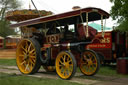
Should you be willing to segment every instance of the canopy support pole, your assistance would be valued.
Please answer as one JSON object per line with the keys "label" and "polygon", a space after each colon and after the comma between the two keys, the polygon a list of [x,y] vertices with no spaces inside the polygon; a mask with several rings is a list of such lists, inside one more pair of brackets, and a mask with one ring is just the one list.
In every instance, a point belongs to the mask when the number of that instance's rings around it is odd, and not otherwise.
{"label": "canopy support pole", "polygon": [[101,26],[102,36],[104,39],[104,35],[103,24],[103,15],[101,15]]}
{"label": "canopy support pole", "polygon": [[83,23],[84,23],[83,16],[82,18],[82,13],[80,13],[80,17],[82,22],[85,35],[87,38],[86,34],[87,36],[86,32],[88,31],[86,31]]}
{"label": "canopy support pole", "polygon": [[88,30],[88,12],[86,12],[86,37],[89,37]]}

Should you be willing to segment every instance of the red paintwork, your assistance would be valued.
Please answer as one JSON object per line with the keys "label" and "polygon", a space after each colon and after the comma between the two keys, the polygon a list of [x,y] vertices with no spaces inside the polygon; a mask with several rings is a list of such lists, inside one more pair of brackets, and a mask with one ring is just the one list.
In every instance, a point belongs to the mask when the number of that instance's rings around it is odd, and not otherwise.
{"label": "red paintwork", "polygon": [[[86,26],[83,26],[83,24],[78,24],[78,28],[77,29],[79,36],[78,35],[79,40],[85,39],[87,35],[87,30]],[[89,26],[88,27],[88,37],[87,38],[91,40],[94,38],[97,33],[97,30]]]}
{"label": "red paintwork", "polygon": [[112,39],[111,35],[112,36],[111,33],[112,32],[106,32],[103,39],[102,36],[101,38],[102,34],[101,32],[99,33],[98,33],[92,41],[92,44],[87,45],[87,48],[111,48],[112,46],[112,40],[111,37]]}
{"label": "red paintwork", "polygon": [[117,32],[111,31],[109,32],[105,32],[104,38],[100,36],[102,36],[102,33],[100,32],[94,37],[96,38],[94,38],[92,43],[86,46],[87,49],[91,49],[99,53],[103,56],[104,56],[104,59],[107,60],[112,60],[118,58],[116,57],[120,57],[124,56],[121,52],[120,56],[118,55],[119,51],[123,51],[125,54],[125,44],[126,46],[125,41],[125,35],[120,33],[121,32]]}
{"label": "red paintwork", "polygon": [[128,59],[124,58],[119,58],[117,61],[117,73],[124,74],[128,74]]}

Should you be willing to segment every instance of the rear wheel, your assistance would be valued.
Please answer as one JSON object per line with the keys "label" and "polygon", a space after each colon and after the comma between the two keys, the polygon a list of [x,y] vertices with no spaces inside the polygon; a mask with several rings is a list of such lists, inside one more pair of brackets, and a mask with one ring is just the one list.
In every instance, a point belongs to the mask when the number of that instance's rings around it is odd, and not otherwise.
{"label": "rear wheel", "polygon": [[20,41],[17,47],[16,55],[16,59],[17,65],[20,71],[24,74],[32,74],[38,71],[41,65],[40,58],[41,54],[40,47],[39,43],[34,39],[33,38],[31,39],[24,39]]}
{"label": "rear wheel", "polygon": [[94,51],[90,50],[85,50],[82,54],[80,61],[80,67],[79,67],[81,71],[84,75],[91,76],[97,73],[100,67],[100,60],[98,56]]}
{"label": "rear wheel", "polygon": [[59,53],[56,59],[56,71],[59,77],[63,79],[69,79],[73,77],[76,71],[76,67],[77,67],[75,58],[73,57],[75,56],[71,55],[73,54],[67,51],[63,51]]}

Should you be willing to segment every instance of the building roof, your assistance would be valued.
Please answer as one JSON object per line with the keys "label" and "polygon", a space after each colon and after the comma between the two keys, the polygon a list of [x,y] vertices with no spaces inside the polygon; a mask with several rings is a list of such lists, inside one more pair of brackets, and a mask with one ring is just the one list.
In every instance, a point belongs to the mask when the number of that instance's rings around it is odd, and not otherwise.
{"label": "building roof", "polygon": [[0,39],[4,39],[1,35],[0,38]]}
{"label": "building roof", "polygon": [[[88,25],[92,27],[95,29],[99,32],[101,31],[101,25],[93,22]],[[108,27],[106,27],[105,26],[104,31],[112,31],[112,28]]]}
{"label": "building roof", "polygon": [[21,38],[21,36],[19,35],[10,35],[5,38]]}

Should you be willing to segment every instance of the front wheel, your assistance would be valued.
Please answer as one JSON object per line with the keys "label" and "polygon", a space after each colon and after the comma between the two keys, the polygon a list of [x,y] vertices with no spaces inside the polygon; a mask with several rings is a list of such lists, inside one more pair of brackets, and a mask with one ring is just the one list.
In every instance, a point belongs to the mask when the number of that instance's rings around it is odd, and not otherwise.
{"label": "front wheel", "polygon": [[81,71],[84,75],[91,76],[97,73],[100,67],[100,60],[97,54],[95,54],[97,53],[91,50],[86,50],[81,54],[80,65],[79,67]]}
{"label": "front wheel", "polygon": [[26,74],[32,74],[38,71],[41,65],[40,56],[41,56],[40,45],[37,41],[38,40],[36,40],[32,38],[30,39],[24,39],[20,41],[17,47],[16,55],[16,59],[17,65],[19,69],[21,72],[21,73]]}
{"label": "front wheel", "polygon": [[59,53],[56,59],[56,63],[55,61],[56,65],[55,63],[56,67],[56,71],[59,77],[63,79],[69,79],[73,77],[76,71],[77,66],[75,58],[72,54],[71,52],[67,51],[63,51]]}

